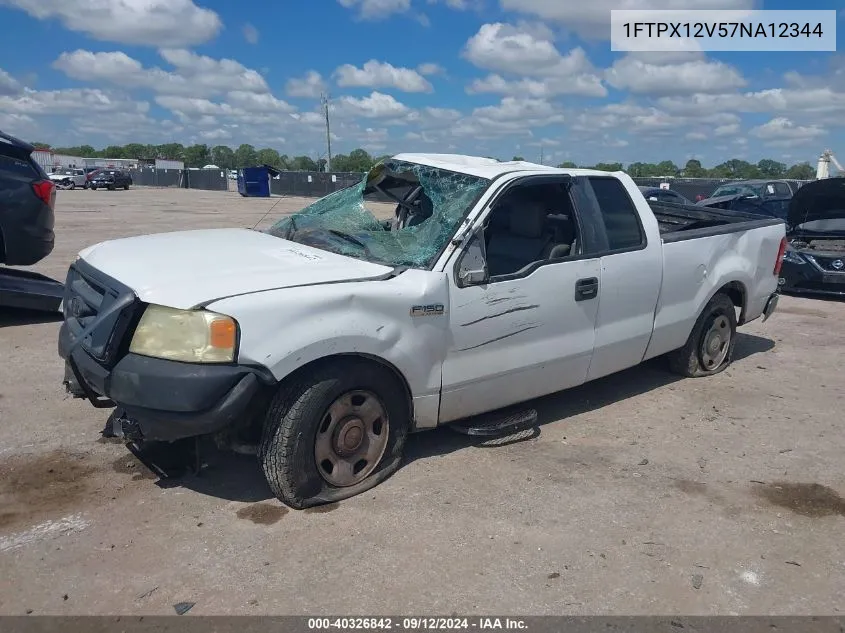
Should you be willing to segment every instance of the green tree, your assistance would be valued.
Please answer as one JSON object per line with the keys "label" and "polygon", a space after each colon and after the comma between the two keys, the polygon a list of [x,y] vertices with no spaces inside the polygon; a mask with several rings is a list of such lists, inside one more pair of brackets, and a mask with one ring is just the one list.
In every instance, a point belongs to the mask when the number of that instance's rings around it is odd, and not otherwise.
{"label": "green tree", "polygon": [[111,145],[106,147],[102,151],[103,157],[108,158],[130,158],[124,155],[124,151],[122,146]]}
{"label": "green tree", "polygon": [[235,167],[235,156],[234,152],[230,147],[223,145],[219,145],[211,148],[211,162],[224,169],[231,169]]}
{"label": "green tree", "polygon": [[763,177],[768,178],[783,178],[788,167],[784,164],[770,159],[764,159],[757,162],[757,167]]}
{"label": "green tree", "polygon": [[810,180],[815,178],[816,170],[809,163],[805,162],[803,163],[795,164],[788,169],[785,174],[786,178],[800,180]]}
{"label": "green tree", "polygon": [[294,157],[291,161],[290,169],[297,171],[317,171],[317,165],[311,157],[304,155]]}
{"label": "green tree", "polygon": [[616,162],[618,163],[597,163],[594,168],[595,169],[601,171],[606,171],[610,172],[621,171],[623,167],[623,164]]}
{"label": "green tree", "polygon": [[706,170],[702,166],[700,161],[696,159],[689,159],[687,162],[683,170],[684,177],[695,178],[701,178],[706,176]]}
{"label": "green tree", "polygon": [[565,161],[557,166],[557,168],[566,169],[570,169],[577,168],[577,164],[571,161]]}
{"label": "green tree", "polygon": [[137,143],[130,143],[122,147],[123,156],[126,158],[133,158],[137,159],[146,158],[152,158],[155,156],[150,156],[146,154],[146,149],[144,145]]}
{"label": "green tree", "polygon": [[249,167],[257,165],[258,161],[257,153],[254,147],[248,144],[241,144],[235,151],[235,167],[240,168]]}
{"label": "green tree", "polygon": [[281,158],[277,150],[268,148],[264,148],[257,152],[257,160],[259,164],[264,164],[279,168],[281,165]]}
{"label": "green tree", "polygon": [[37,150],[49,150],[52,148],[49,144],[41,142],[31,142],[30,144]]}
{"label": "green tree", "polygon": [[182,144],[176,143],[170,143],[157,146],[157,156],[158,158],[174,160],[184,160],[184,148]]}
{"label": "green tree", "polygon": [[210,163],[211,155],[209,148],[206,144],[197,144],[186,147],[184,151],[184,160],[187,167],[202,167]]}
{"label": "green tree", "polygon": [[524,157],[520,156],[513,156],[512,161],[523,161],[525,160]]}
{"label": "green tree", "polygon": [[678,175],[679,169],[675,163],[669,160],[660,162],[656,165],[656,169],[657,173],[654,175],[661,177],[674,177]]}

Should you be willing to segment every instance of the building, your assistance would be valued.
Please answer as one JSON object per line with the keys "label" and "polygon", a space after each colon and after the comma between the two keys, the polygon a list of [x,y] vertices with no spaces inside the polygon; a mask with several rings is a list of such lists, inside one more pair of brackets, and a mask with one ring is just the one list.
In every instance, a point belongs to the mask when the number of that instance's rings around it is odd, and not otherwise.
{"label": "building", "polygon": [[32,152],[32,157],[48,174],[60,169],[73,168],[85,168],[87,159],[82,157],[59,154],[54,153],[50,150],[36,150]]}

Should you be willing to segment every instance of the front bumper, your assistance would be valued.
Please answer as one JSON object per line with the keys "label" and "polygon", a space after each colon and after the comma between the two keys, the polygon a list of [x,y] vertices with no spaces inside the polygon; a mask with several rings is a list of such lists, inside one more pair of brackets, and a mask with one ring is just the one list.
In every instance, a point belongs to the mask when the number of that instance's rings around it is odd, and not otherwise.
{"label": "front bumper", "polygon": [[268,371],[240,365],[205,365],[164,360],[127,353],[109,369],[99,363],[80,346],[71,349],[75,341],[66,323],[60,329],[58,351],[66,363],[64,384],[73,396],[87,398],[97,407],[117,406],[119,415],[114,416],[115,432],[129,439],[168,441],[214,433],[236,424],[248,415],[251,404],[260,401],[259,394],[273,383]]}
{"label": "front bumper", "polygon": [[782,267],[779,282],[780,291],[784,293],[838,296],[845,296],[845,272],[824,271],[809,262],[800,264],[785,261]]}

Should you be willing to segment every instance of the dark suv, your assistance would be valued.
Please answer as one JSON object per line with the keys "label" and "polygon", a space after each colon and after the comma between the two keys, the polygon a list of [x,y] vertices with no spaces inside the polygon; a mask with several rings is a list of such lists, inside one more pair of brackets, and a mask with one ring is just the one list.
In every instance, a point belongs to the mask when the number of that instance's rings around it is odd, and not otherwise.
{"label": "dark suv", "polygon": [[52,252],[54,245],[54,211],[56,196],[56,187],[41,167],[32,158],[33,146],[0,131],[0,264],[25,266],[35,264]]}
{"label": "dark suv", "polygon": [[100,188],[106,188],[110,190],[121,188],[128,190],[132,182],[131,176],[126,172],[122,170],[110,169],[103,169],[94,177],[90,181],[89,188],[93,190]]}

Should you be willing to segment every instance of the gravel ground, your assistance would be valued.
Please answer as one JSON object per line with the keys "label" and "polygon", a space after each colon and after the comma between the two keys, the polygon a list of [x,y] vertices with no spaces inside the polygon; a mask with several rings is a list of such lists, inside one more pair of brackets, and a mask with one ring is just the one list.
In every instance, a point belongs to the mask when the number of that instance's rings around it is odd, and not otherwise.
{"label": "gravel ground", "polygon": [[[845,302],[785,297],[773,319],[742,328],[734,366],[714,378],[678,380],[657,361],[536,402],[543,423],[535,438],[501,447],[483,447],[445,428],[410,438],[404,468],[371,492],[337,505],[300,512],[289,510],[273,499],[252,457],[216,457],[200,475],[160,481],[119,444],[97,440],[109,412],[66,397],[61,386],[62,364],[56,353],[56,319],[0,311],[0,550],[0,614],[168,614],[177,602],[195,602],[191,614],[555,614],[833,614],[845,611],[845,484],[842,423]],[[294,199],[244,199],[233,193],[132,188],[129,192],[59,191],[56,251],[33,269],[61,279],[74,254],[86,245],[116,237],[190,228],[254,225],[275,204],[265,223],[308,202]]]}

